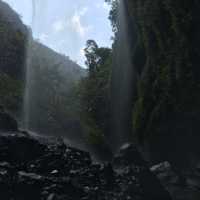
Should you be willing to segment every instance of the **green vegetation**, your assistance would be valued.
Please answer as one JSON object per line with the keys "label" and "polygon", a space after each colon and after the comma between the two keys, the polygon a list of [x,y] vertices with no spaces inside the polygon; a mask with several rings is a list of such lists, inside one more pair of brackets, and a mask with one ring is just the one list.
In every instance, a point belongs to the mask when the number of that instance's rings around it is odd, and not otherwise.
{"label": "green vegetation", "polygon": [[4,106],[6,110],[13,112],[11,113],[15,113],[15,115],[19,117],[21,113],[19,111],[20,107],[21,109],[22,107],[21,103],[22,105],[23,87],[22,82],[18,80],[12,78],[6,74],[5,73],[1,73],[0,76],[0,105],[2,105]]}
{"label": "green vegetation", "polygon": [[88,40],[85,50],[85,55],[87,59],[86,64],[88,67],[88,76],[82,80],[80,84],[81,86],[81,114],[83,123],[88,127],[87,132],[89,139],[91,143],[101,143],[106,136],[110,130],[110,81],[112,57],[112,53],[111,49],[107,48],[99,47],[94,40]]}
{"label": "green vegetation", "polygon": [[[6,3],[0,2],[1,6],[0,7],[0,38],[1,42],[0,51],[0,105],[5,107],[4,108],[8,111],[12,113],[19,118],[21,114],[22,106],[23,93],[24,83],[24,65],[25,59],[24,59],[26,52],[26,43],[28,34],[28,30],[22,23],[18,16],[15,12],[10,12],[10,7]],[[19,25],[19,29],[15,28]],[[11,20],[15,18],[15,21]]]}

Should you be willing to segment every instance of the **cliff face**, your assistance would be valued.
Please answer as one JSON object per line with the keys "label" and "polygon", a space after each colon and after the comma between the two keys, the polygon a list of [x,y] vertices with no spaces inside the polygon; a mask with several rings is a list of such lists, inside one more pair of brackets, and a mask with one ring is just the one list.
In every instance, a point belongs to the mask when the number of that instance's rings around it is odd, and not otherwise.
{"label": "cliff face", "polygon": [[137,72],[138,77],[137,86],[137,95],[135,99],[133,113],[133,121],[134,133],[137,137],[140,143],[147,147],[146,150],[150,152],[151,158],[155,161],[162,159],[167,159],[177,164],[184,160],[191,161],[191,155],[199,155],[198,144],[200,140],[199,130],[200,112],[200,70],[199,66],[200,44],[200,25],[200,16],[198,12],[200,5],[199,1],[181,0],[145,0],[126,0],[129,18],[137,27],[138,40],[136,50],[132,51],[134,63],[134,67]]}
{"label": "cliff face", "polygon": [[[27,52],[27,43],[28,39],[32,40],[33,39],[31,31],[26,25],[24,25],[19,15],[6,3],[0,0],[0,43],[1,41],[0,50],[0,73],[4,73],[14,78],[19,79],[24,78],[25,72],[25,68]],[[69,57],[62,55],[43,45],[36,41],[32,41],[31,53],[34,59],[37,60],[37,65],[62,65],[65,71],[64,73],[69,73],[69,76],[75,79],[79,79],[83,75],[85,75],[85,71],[79,65],[72,61]],[[48,64],[43,61],[44,59],[48,61]]]}
{"label": "cliff face", "polygon": [[14,78],[15,78],[19,79],[24,78],[24,69],[26,50],[26,44],[28,33],[28,29],[22,22],[18,14],[11,9],[8,4],[4,3],[5,2],[0,1],[0,40],[1,44],[0,49],[0,70],[1,74],[2,72],[7,74]]}
{"label": "cliff face", "polygon": [[[74,135],[75,130],[79,133],[80,126],[78,121],[79,117],[79,101],[76,97],[76,90],[78,81],[83,77],[87,75],[86,71],[68,57],[60,54],[40,43],[34,40],[30,29],[25,25],[24,25],[18,14],[6,3],[0,0],[0,106],[2,106],[9,112],[15,115],[20,122],[23,114],[24,94],[25,83],[32,93],[29,93],[31,117],[31,127],[43,133],[54,134],[59,131],[64,136],[69,129],[69,134]],[[26,69],[27,60],[31,60],[31,66],[29,70]],[[30,73],[29,78],[25,82],[26,71]],[[28,44],[28,39],[30,40],[29,45]],[[40,131],[44,129],[46,131]]]}

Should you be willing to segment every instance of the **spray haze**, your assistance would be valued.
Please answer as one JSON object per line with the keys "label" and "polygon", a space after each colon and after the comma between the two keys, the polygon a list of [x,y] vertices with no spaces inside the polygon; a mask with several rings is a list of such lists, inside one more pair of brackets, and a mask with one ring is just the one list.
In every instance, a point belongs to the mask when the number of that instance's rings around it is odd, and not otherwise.
{"label": "spray haze", "polygon": [[125,1],[118,1],[117,20],[118,27],[118,31],[116,34],[116,41],[114,45],[113,67],[112,90],[112,132],[111,137],[115,139],[115,145],[114,149],[118,149],[122,144],[127,142],[131,140],[132,130],[132,124],[131,120],[132,110],[133,92],[134,92],[132,87],[134,79],[134,71],[132,65],[131,55],[130,50],[130,37],[128,31],[128,25],[126,11],[127,7],[126,6]]}

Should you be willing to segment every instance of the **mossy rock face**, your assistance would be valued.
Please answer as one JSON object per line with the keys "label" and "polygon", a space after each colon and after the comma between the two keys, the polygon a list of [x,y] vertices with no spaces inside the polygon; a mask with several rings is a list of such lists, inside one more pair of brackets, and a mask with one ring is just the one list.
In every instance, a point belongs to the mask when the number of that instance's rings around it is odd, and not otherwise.
{"label": "mossy rock face", "polygon": [[[145,61],[144,65],[138,71],[139,76],[137,97],[134,104],[133,115],[133,121],[134,133],[142,144],[147,143],[153,153],[160,151],[156,157],[160,157],[173,160],[180,157],[181,154],[195,153],[200,156],[197,145],[200,140],[199,130],[200,114],[200,67],[199,69],[200,41],[199,37],[200,33],[200,19],[198,11],[200,8],[200,3],[197,1],[183,0],[157,0],[153,1],[149,0],[144,1],[140,0],[126,0],[129,10],[129,15],[137,25],[138,29],[140,52],[140,59]],[[137,50],[133,56],[136,61]],[[169,149],[174,149],[175,153]],[[137,60],[135,68],[137,69]],[[142,52],[140,48],[144,48]]]}

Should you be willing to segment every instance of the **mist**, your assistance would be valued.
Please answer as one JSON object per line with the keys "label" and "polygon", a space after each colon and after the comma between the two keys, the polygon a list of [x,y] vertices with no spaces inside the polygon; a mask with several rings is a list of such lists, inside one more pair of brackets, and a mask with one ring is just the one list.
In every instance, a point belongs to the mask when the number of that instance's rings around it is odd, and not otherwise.
{"label": "mist", "polygon": [[200,161],[199,134],[200,97],[199,93],[200,71],[198,67],[200,47],[199,41],[200,29],[198,25],[200,4],[196,1],[185,0],[184,2],[176,0],[157,1],[127,0],[56,0],[0,0],[0,167],[0,198],[4,200],[95,200],[128,200],[132,199],[149,200],[199,200],[200,195],[199,188],[200,179],[199,172]]}

